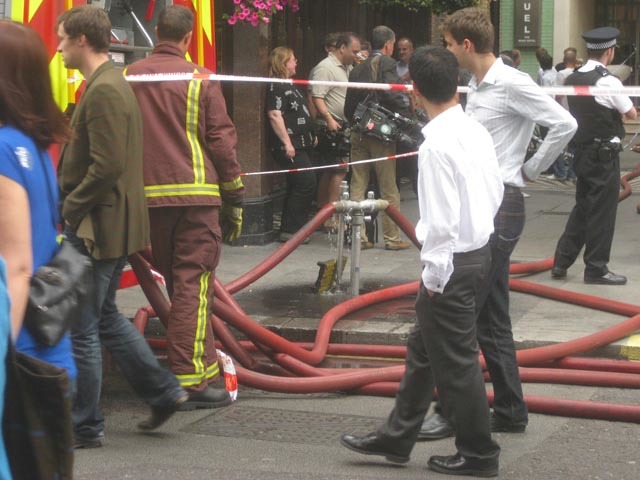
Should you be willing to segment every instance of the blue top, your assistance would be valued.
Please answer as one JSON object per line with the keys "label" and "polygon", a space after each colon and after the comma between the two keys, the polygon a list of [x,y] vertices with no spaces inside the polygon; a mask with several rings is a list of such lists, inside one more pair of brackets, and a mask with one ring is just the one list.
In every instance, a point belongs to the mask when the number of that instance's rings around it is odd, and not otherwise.
{"label": "blue top", "polygon": [[[28,196],[30,208],[33,263],[33,271],[48,263],[58,250],[56,221],[59,217],[57,212],[58,196],[58,188],[50,156],[45,150],[39,150],[33,140],[13,126],[0,126],[0,174],[16,182],[26,190]],[[77,372],[73,359],[70,337],[67,333],[57,345],[49,347],[38,342],[32,337],[27,328],[22,328],[16,342],[16,349],[63,368],[67,369],[70,378],[76,378]]]}
{"label": "blue top", "polygon": [[[0,360],[1,364],[0,369],[0,425],[2,422],[2,416],[4,409],[4,394],[6,383],[6,378],[5,361],[10,333],[10,324],[9,301],[6,285],[5,270],[5,266],[4,261],[0,257]],[[11,479],[10,468],[6,454],[6,450],[2,434],[0,433],[0,479],[5,480]]]}

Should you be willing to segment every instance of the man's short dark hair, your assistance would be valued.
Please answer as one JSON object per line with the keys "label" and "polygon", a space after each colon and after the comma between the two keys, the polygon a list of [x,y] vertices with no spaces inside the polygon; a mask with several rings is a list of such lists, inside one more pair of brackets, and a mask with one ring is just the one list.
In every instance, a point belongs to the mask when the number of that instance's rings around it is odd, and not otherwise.
{"label": "man's short dark hair", "polygon": [[337,50],[340,49],[344,45],[349,47],[354,40],[355,39],[359,40],[359,36],[353,32],[341,32],[336,35],[333,47]]}
{"label": "man's short dark hair", "polygon": [[544,70],[550,70],[553,66],[553,62],[552,58],[549,54],[545,52],[545,53],[541,54],[539,59],[540,67]]}
{"label": "man's short dark hair", "polygon": [[194,17],[192,12],[186,7],[179,5],[170,5],[163,10],[159,15],[157,25],[157,36],[160,41],[181,42],[187,34],[193,30],[194,22]]}
{"label": "man's short dark hair", "polygon": [[107,14],[103,9],[94,6],[86,5],[81,5],[72,8],[62,13],[57,20],[57,26],[63,24],[64,32],[71,38],[77,38],[84,35],[88,43],[96,53],[104,53],[108,51],[110,44],[112,26]]}
{"label": "man's short dark hair", "polygon": [[454,54],[442,47],[438,46],[427,46],[417,48],[409,60],[409,72],[412,79],[421,96],[432,103],[441,104],[445,103],[454,98],[457,89],[459,73],[459,66]]}
{"label": "man's short dark hair", "polygon": [[372,31],[371,44],[372,50],[381,50],[387,42],[395,40],[395,34],[393,30],[386,26],[382,25],[375,27]]}

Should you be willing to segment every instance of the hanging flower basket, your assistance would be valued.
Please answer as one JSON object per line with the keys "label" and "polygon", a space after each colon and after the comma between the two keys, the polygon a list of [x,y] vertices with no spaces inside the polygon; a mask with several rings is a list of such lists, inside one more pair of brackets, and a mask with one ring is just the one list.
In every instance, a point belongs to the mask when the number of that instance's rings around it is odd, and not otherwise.
{"label": "hanging flower basket", "polygon": [[299,0],[233,0],[235,9],[232,15],[225,14],[223,17],[231,25],[238,23],[242,23],[251,25],[255,27],[262,23],[269,23],[273,14],[283,10],[287,7],[293,12],[299,11]]}

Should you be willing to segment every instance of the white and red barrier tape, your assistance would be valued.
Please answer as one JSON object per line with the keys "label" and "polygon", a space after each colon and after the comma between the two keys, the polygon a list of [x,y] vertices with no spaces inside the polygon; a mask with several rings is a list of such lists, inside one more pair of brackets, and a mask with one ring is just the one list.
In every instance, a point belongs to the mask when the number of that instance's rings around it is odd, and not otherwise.
{"label": "white and red barrier tape", "polygon": [[[286,79],[250,76],[192,73],[170,73],[172,74],[125,75],[126,80],[132,82],[184,81],[193,79],[232,82],[271,83],[281,83],[294,85],[344,87],[360,89],[402,91],[413,91],[411,84],[396,84],[353,82],[326,81],[299,79]],[[640,86],[632,86],[619,88],[609,87],[581,86],[556,86],[552,87],[540,87],[547,93],[551,95],[580,96],[611,95],[640,96]],[[465,93],[469,91],[469,87],[458,87],[458,92]]]}
{"label": "white and red barrier tape", "polygon": [[240,176],[265,175],[273,174],[290,173],[305,171],[340,167],[370,163],[408,157],[419,154],[416,150],[415,152],[404,153],[395,155],[375,158],[350,162],[343,162],[330,165],[312,166],[314,167],[295,168],[286,170],[278,170],[254,172],[241,173]]}

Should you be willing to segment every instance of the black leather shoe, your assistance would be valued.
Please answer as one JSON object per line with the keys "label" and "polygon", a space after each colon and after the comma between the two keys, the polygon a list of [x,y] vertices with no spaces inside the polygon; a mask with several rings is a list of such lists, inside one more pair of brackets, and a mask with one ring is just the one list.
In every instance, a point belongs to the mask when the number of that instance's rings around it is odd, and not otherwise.
{"label": "black leather shoe", "polygon": [[178,409],[180,411],[190,411],[198,409],[211,409],[223,407],[231,404],[232,400],[228,392],[224,389],[216,389],[209,386],[204,390],[195,392],[189,392],[189,399],[180,405]]}
{"label": "black leather shoe", "polygon": [[494,477],[498,475],[499,467],[499,462],[498,457],[487,459],[467,458],[463,457],[459,452],[454,455],[446,456],[433,456],[429,459],[428,464],[429,468],[440,473],[454,475],[463,475],[481,477]]}
{"label": "black leather shoe", "polygon": [[587,284],[616,285],[624,285],[627,283],[627,279],[625,276],[616,274],[610,271],[602,276],[592,276],[585,274],[584,279],[584,283]]}
{"label": "black leather shoe", "polygon": [[407,463],[411,457],[395,451],[388,445],[385,445],[378,435],[375,433],[371,433],[365,436],[357,436],[346,434],[342,435],[340,441],[342,445],[351,450],[364,455],[373,455],[384,456],[386,460],[395,463]]}
{"label": "black leather shoe", "polygon": [[425,419],[418,434],[418,440],[436,440],[453,436],[455,435],[455,431],[446,418],[438,413],[435,413]]}
{"label": "black leather shoe", "polygon": [[490,418],[490,422],[491,432],[524,433],[527,425],[522,423],[515,423],[508,421],[504,420],[492,413]]}
{"label": "black leather shoe", "polygon": [[152,406],[150,416],[146,419],[138,423],[138,427],[139,429],[148,431],[156,429],[164,423],[189,399],[189,395],[185,392],[179,398],[169,405],[163,406]]}
{"label": "black leather shoe", "polygon": [[567,270],[560,267],[554,266],[551,271],[551,277],[554,279],[561,279],[566,278],[567,274]]}

